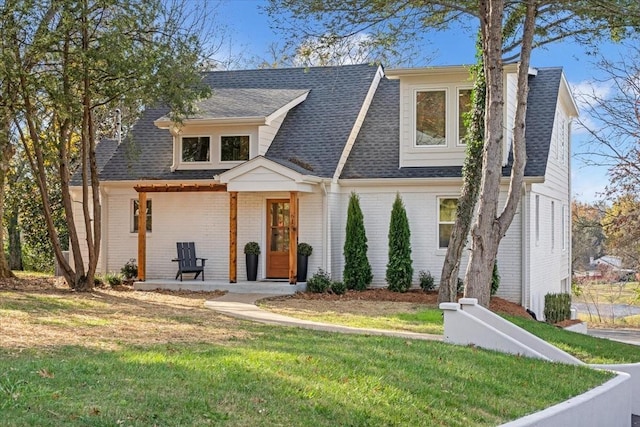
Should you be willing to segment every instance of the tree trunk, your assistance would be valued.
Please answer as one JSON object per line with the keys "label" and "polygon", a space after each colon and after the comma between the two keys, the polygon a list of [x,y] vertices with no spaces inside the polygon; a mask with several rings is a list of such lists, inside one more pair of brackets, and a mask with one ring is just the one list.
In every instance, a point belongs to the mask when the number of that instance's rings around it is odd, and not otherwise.
{"label": "tree trunk", "polygon": [[485,142],[483,154],[482,178],[480,188],[480,199],[477,219],[471,231],[472,241],[471,252],[465,278],[465,297],[477,298],[480,305],[488,306],[490,295],[490,278],[501,235],[497,235],[498,229],[496,220],[502,168],[503,120],[504,97],[503,88],[502,40],[502,19],[504,4],[502,0],[479,1],[485,76],[487,87],[485,130]]}
{"label": "tree trunk", "polygon": [[18,217],[19,219],[19,213],[17,209],[12,209],[8,216],[8,220],[7,229],[9,245],[9,268],[12,270],[23,270],[22,252],[20,231]]}
{"label": "tree trunk", "polygon": [[[6,107],[2,107],[2,116],[0,119],[0,220],[4,219],[4,206],[5,184],[8,171],[10,166],[10,162],[15,152],[15,149],[11,142],[10,133],[10,127],[11,121],[9,113]],[[0,278],[6,278],[15,277],[10,268],[7,259],[4,249],[4,226],[0,223]],[[6,84],[3,84],[2,96],[6,101],[7,95]]]}
{"label": "tree trunk", "polygon": [[439,287],[438,302],[451,302],[457,299],[457,286],[460,263],[463,250],[467,242],[473,218],[473,214],[477,201],[482,171],[482,151],[484,143],[484,108],[486,88],[484,77],[484,68],[480,43],[478,43],[478,63],[472,71],[475,75],[474,80],[473,101],[471,117],[465,138],[466,148],[466,154],[463,169],[463,185],[456,212],[456,219],[443,265]]}
{"label": "tree trunk", "polygon": [[478,217],[472,231],[472,243],[471,254],[465,278],[465,296],[475,298],[485,307],[489,305],[492,272],[500,241],[505,235],[514,217],[521,196],[526,161],[525,126],[529,63],[535,26],[536,6],[533,0],[527,1],[520,62],[518,72],[517,104],[515,117],[513,149],[513,162],[507,201],[499,218],[497,215],[502,171],[503,123],[504,94],[503,89],[502,46],[502,18],[504,5],[502,0],[480,1],[481,22],[487,89],[485,132],[485,148],[483,154],[483,170]]}

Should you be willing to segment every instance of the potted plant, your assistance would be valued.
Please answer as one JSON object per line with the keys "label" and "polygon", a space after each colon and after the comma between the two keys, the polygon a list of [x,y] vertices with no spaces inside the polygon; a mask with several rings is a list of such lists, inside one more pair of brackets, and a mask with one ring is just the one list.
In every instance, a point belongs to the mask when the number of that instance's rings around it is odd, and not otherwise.
{"label": "potted plant", "polygon": [[256,281],[257,275],[258,261],[258,257],[260,253],[260,248],[258,242],[249,242],[244,246],[244,251],[246,259],[246,265],[247,281]]}
{"label": "potted plant", "polygon": [[312,246],[306,243],[299,243],[297,247],[297,282],[306,282],[308,267],[308,258],[312,253],[313,249]]}

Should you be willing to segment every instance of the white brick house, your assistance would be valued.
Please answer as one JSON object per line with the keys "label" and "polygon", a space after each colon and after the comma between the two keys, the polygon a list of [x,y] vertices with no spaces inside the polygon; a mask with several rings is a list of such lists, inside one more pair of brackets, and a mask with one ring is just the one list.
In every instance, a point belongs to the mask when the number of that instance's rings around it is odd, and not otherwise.
{"label": "white brick house", "polygon": [[[291,251],[297,241],[312,244],[309,272],[322,267],[338,279],[342,276],[344,233],[349,193],[360,194],[375,285],[384,285],[387,256],[387,237],[391,208],[396,192],[402,195],[410,221],[414,271],[429,270],[438,280],[452,221],[451,214],[460,190],[464,145],[459,141],[464,130],[459,117],[467,105],[471,85],[466,67],[445,67],[389,70],[369,65],[352,66],[212,72],[204,76],[212,88],[212,96],[199,104],[199,113],[177,128],[167,117],[167,110],[149,108],[122,143],[104,141],[98,144],[104,231],[99,264],[99,271],[118,271],[131,257],[142,261],[145,278],[174,278],[175,242],[195,241],[199,256],[207,258],[206,275],[208,280],[245,281],[243,247],[246,242],[257,241],[261,247],[259,278],[288,278],[294,282]],[[539,312],[546,293],[570,289],[570,186],[569,153],[571,121],[578,113],[561,68],[531,70],[527,122],[527,162],[525,183],[518,212],[500,247],[498,262],[502,279],[499,295]],[[507,69],[505,119],[508,126],[504,150],[505,193],[510,169],[510,146],[515,97],[515,68]],[[146,200],[148,209],[146,233],[138,234],[138,205]],[[146,248],[140,257],[140,237]]]}

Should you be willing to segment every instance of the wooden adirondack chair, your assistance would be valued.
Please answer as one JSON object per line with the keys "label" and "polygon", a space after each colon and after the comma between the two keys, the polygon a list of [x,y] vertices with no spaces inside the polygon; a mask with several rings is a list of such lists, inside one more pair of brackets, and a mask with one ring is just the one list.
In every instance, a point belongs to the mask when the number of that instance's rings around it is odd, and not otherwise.
{"label": "wooden adirondack chair", "polygon": [[[173,259],[173,261],[178,262],[178,271],[176,275],[176,281],[179,276],[181,282],[183,279],[183,273],[195,273],[194,280],[202,273],[202,281],[204,281],[204,268],[206,259],[196,257],[195,242],[177,242],[177,258]],[[201,260],[200,265],[198,265],[198,260]]]}

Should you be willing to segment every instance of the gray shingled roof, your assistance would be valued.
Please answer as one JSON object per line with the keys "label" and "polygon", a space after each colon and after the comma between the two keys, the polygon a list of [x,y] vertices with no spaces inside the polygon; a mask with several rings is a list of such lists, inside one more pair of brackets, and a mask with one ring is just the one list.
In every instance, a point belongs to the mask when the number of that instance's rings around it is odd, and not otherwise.
{"label": "gray shingled roof", "polygon": [[[295,89],[234,88],[217,88],[212,91],[212,95],[207,99],[199,101],[196,105],[196,114],[187,118],[188,119],[231,118],[267,117],[297,98],[308,92],[307,90]],[[160,120],[170,120],[169,116],[163,116]]]}
{"label": "gray shingled roof", "polygon": [[[301,173],[324,177],[332,177],[343,149],[378,67],[366,65],[350,66],[213,72],[205,74],[205,80],[221,98],[214,96],[203,104],[207,114],[230,117],[253,115],[266,116],[309,90],[307,99],[290,110],[266,155],[267,158]],[[399,168],[399,81],[383,78],[379,86],[361,130],[343,170],[341,179],[371,178],[414,178],[457,177],[461,175],[461,167],[423,167]],[[115,141],[105,141],[98,145],[103,165],[100,178],[104,181],[133,180],[177,180],[208,179],[227,170],[182,170],[171,172],[173,150],[171,137],[168,131],[157,128],[152,122],[168,114],[168,109],[153,108],[146,110],[123,143],[115,147]],[[526,131],[528,160],[525,172],[526,176],[541,176],[545,174],[561,77],[562,68],[544,68],[538,70],[537,76],[531,76]],[[234,94],[256,95],[251,99],[261,100],[254,105],[239,99],[235,105],[230,97]],[[505,175],[511,171],[508,165],[502,170]],[[230,105],[225,111],[225,103]]]}
{"label": "gray shingled roof", "polygon": [[[461,167],[411,167],[399,168],[399,81],[386,79],[381,81],[363,125],[341,175],[341,179],[394,178],[416,178],[461,177]],[[561,68],[543,68],[538,70],[537,76],[530,76],[526,128],[527,152],[527,163],[524,176],[544,176],[549,152],[562,70]],[[510,171],[510,164],[502,170],[504,175],[508,175]]]}
{"label": "gray shingled roof", "polygon": [[[229,93],[228,90],[253,89],[253,93],[278,93],[290,96],[310,91],[305,101],[290,110],[266,155],[270,159],[302,173],[331,178],[335,170],[343,149],[377,70],[377,66],[365,65],[350,65],[351,66],[225,71],[213,72],[205,74],[205,80],[212,88],[214,93]],[[172,156],[172,139],[168,130],[162,130],[153,125],[154,121],[168,114],[168,109],[151,108],[146,111],[103,169],[100,177],[101,181],[136,180],[146,179],[155,180],[209,179],[225,170],[183,170],[171,172]]]}

